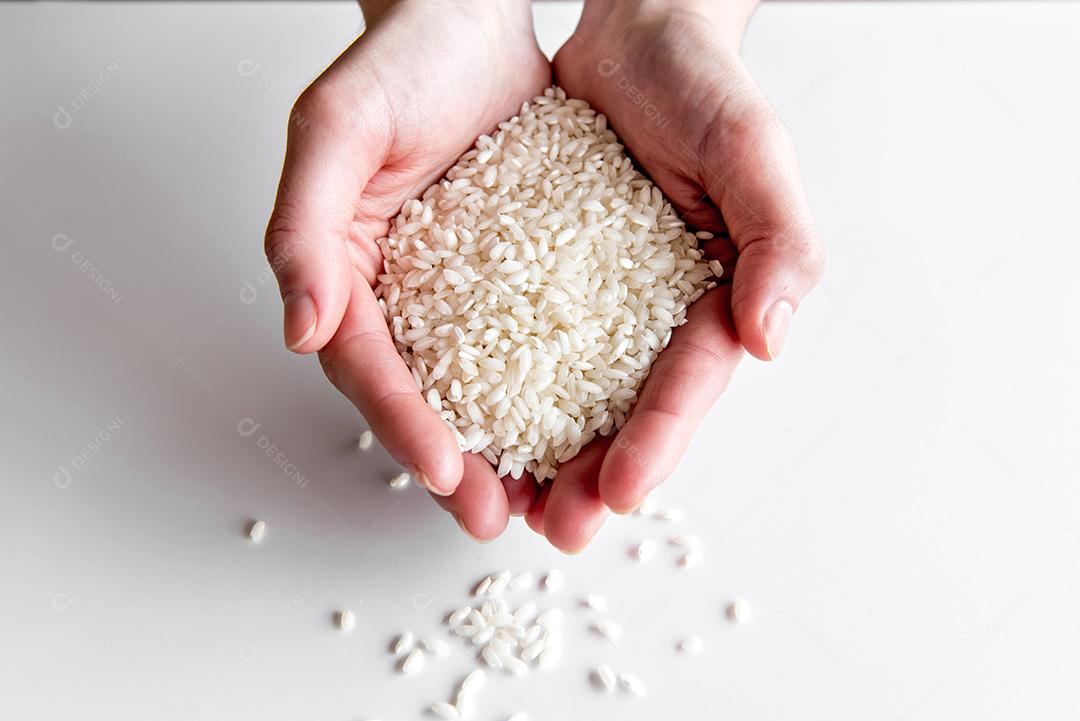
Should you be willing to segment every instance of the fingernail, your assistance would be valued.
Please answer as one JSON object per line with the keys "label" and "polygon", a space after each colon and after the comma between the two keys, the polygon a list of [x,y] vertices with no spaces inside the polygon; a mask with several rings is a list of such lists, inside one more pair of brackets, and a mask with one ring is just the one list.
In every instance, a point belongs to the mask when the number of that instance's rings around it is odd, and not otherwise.
{"label": "fingernail", "polygon": [[294,290],[287,293],[284,298],[284,337],[286,346],[290,350],[295,350],[305,343],[314,335],[317,325],[317,313],[314,301],[310,295],[303,291]]}
{"label": "fingernail", "polygon": [[411,474],[421,486],[433,494],[444,497],[451,495],[453,491],[444,491],[434,486],[427,475],[417,466],[410,464],[406,464]]}
{"label": "fingernail", "polygon": [[460,515],[456,513],[451,514],[463,532],[470,538],[477,543],[486,544],[488,541],[479,538],[471,533],[463,521]]}
{"label": "fingernail", "polygon": [[793,306],[785,300],[778,300],[767,311],[763,320],[763,332],[767,355],[771,359],[775,359],[780,353],[784,344],[793,312]]}

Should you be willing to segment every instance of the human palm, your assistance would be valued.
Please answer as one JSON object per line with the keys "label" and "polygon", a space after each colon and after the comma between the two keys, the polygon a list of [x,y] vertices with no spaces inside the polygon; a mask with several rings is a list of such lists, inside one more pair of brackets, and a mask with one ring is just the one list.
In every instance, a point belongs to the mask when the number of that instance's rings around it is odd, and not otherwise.
{"label": "human palm", "polygon": [[689,225],[717,235],[703,244],[707,255],[721,260],[729,270],[722,286],[704,295],[688,312],[686,325],[674,330],[670,344],[656,360],[631,418],[613,439],[598,439],[563,467],[527,516],[530,525],[563,550],[577,550],[587,543],[610,510],[629,512],[670,473],[681,456],[695,427],[727,384],[744,348],[762,360],[778,355],[793,311],[821,275],[822,255],[800,183],[790,140],[738,57],[738,33],[720,20],[696,12],[670,11],[620,16],[617,10],[589,3],[575,33],[554,58],[556,81],[570,96],[581,98],[608,116],[609,122],[639,166],[661,188]]}
{"label": "human palm", "polygon": [[550,84],[550,65],[534,43],[530,20],[514,3],[477,10],[472,5],[426,1],[395,6],[369,23],[367,31],[299,98],[291,118],[288,148],[276,204],[266,235],[266,253],[277,275],[285,304],[284,333],[287,347],[301,353],[317,351],[327,376],[361,411],[387,450],[408,467],[470,534],[487,540],[503,530],[510,511],[523,512],[533,499],[522,482],[502,483],[482,457],[461,454],[450,431],[421,397],[406,366],[395,349],[372,288],[383,262],[377,239],[384,236],[402,204],[438,180],[470,145]]}

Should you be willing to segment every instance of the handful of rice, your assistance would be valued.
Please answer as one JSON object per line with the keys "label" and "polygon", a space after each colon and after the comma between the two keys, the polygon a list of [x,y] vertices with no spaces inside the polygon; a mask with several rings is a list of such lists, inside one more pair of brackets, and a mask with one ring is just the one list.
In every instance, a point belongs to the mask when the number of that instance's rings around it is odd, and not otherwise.
{"label": "handful of rice", "polygon": [[655,186],[637,171],[601,115],[555,86],[522,107],[519,115],[501,124],[493,137],[482,136],[440,182],[404,205],[386,237],[379,240],[385,261],[377,291],[396,344],[426,400],[451,428],[462,451],[480,453],[505,476],[530,471],[539,483],[556,475],[559,464],[573,457],[598,434],[609,435],[624,424],[657,355],[668,344],[673,328],[685,322],[686,307],[713,286],[722,269],[717,261],[704,262],[696,240]]}

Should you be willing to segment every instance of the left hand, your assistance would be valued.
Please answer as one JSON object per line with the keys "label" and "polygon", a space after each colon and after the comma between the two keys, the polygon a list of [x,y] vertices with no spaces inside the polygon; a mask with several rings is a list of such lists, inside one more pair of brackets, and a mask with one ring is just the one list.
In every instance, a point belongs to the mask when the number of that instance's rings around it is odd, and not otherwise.
{"label": "left hand", "polygon": [[698,0],[673,0],[659,5],[648,0],[587,0],[580,24],[554,60],[557,83],[572,97],[582,98],[608,117],[609,123],[639,165],[661,189],[690,226],[718,234],[703,245],[708,256],[722,260],[731,283],[710,291],[695,303],[652,368],[631,418],[615,437],[598,439],[561,467],[527,515],[529,525],[563,551],[577,551],[589,542],[610,510],[629,513],[674,469],[698,423],[726,386],[744,348],[758,359],[773,360],[782,348],[792,314],[822,274],[824,256],[803,191],[790,138],[739,58],[739,42],[755,0],[715,3]]}

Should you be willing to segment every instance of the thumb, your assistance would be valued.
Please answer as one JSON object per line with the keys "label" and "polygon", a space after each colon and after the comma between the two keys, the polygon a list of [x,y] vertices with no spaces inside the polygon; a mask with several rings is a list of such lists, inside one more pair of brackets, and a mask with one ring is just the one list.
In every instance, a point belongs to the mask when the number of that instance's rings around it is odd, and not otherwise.
{"label": "thumb", "polygon": [[762,360],[776,359],[784,344],[790,320],[805,295],[816,285],[824,270],[824,250],[817,235],[799,175],[794,149],[786,128],[753,86],[743,85],[745,97],[724,105],[720,122],[711,124],[703,170],[707,192],[721,212],[739,254],[733,272],[732,311],[739,339],[749,353]]}
{"label": "thumb", "polygon": [[265,251],[280,288],[284,306],[284,343],[289,349],[302,354],[321,350],[337,330],[347,306],[350,292],[352,267],[347,247],[358,201],[369,177],[379,168],[373,152],[365,148],[386,148],[371,137],[355,138],[356,124],[349,116],[356,111],[347,107],[330,84],[321,79],[309,88],[297,102],[291,114],[287,149],[277,196],[265,237]]}

